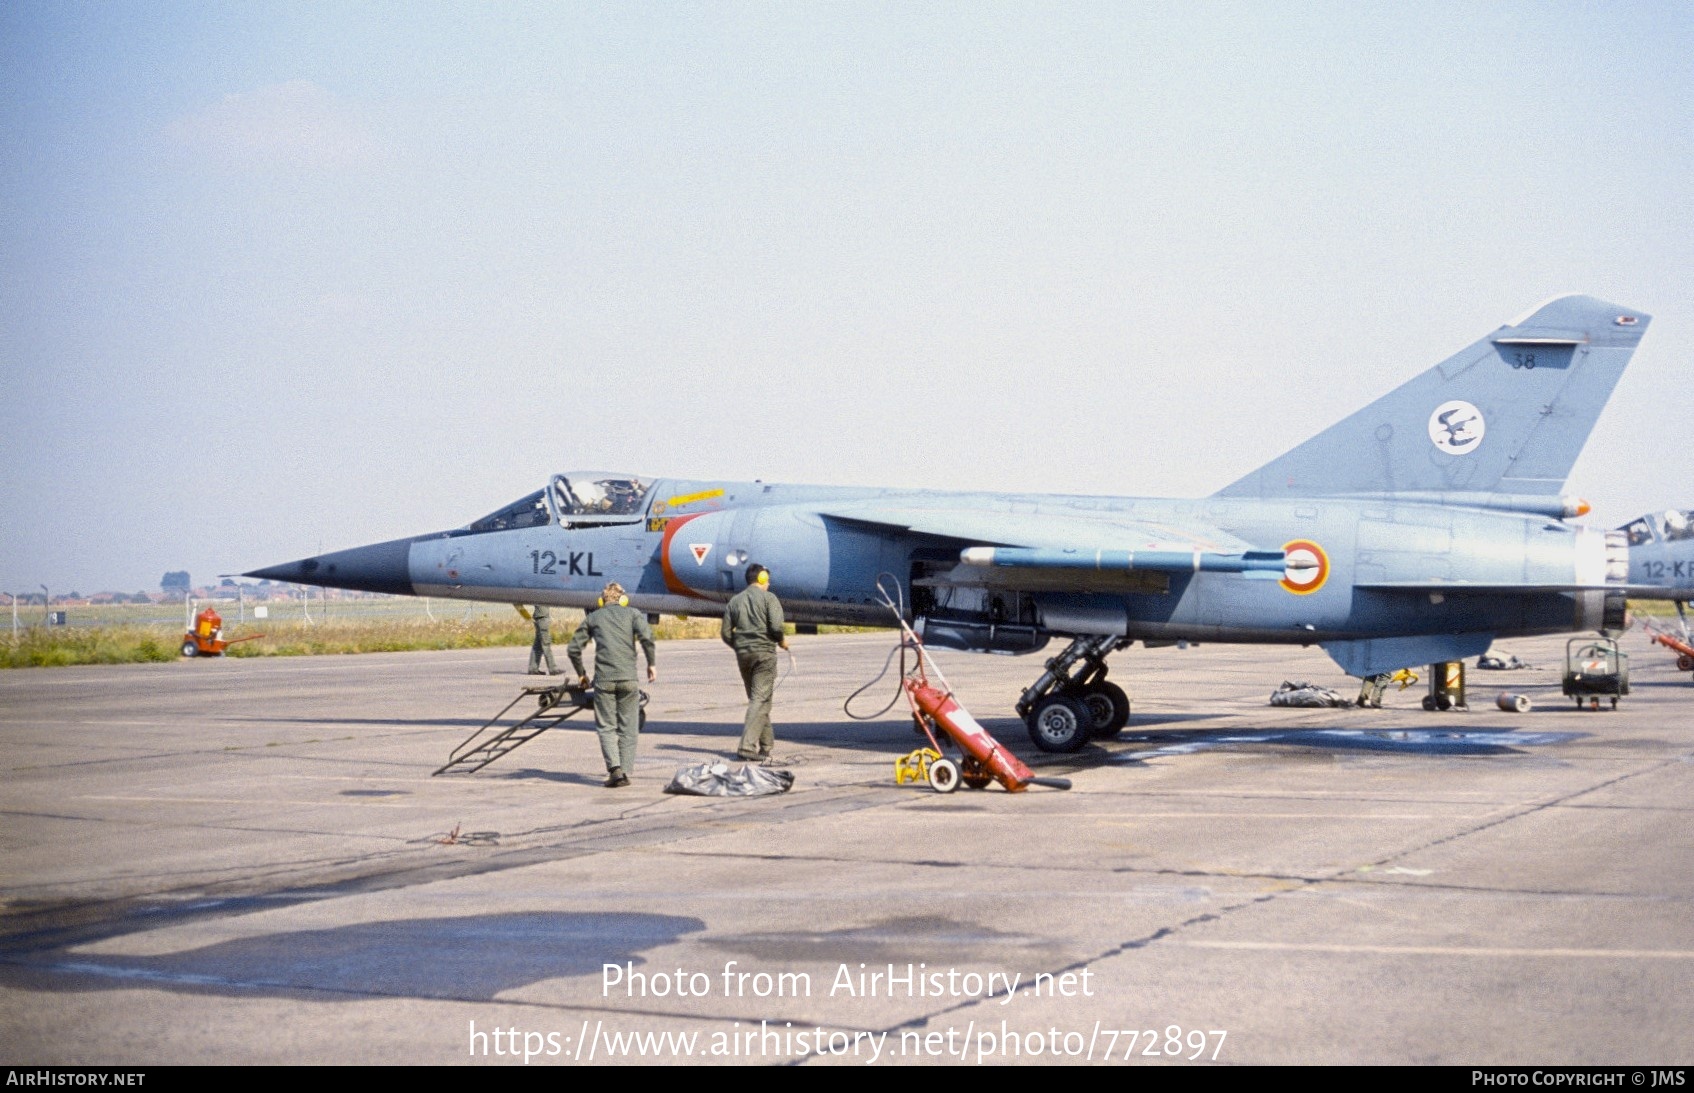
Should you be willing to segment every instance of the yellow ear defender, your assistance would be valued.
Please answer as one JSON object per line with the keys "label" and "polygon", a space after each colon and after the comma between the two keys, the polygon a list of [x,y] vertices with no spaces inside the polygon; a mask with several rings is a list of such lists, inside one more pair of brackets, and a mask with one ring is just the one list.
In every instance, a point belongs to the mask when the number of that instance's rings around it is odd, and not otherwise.
{"label": "yellow ear defender", "polygon": [[[619,606],[629,606],[629,600],[626,594],[619,597],[617,602]],[[604,607],[606,603],[604,596],[600,596],[597,601],[597,606]]]}
{"label": "yellow ear defender", "polygon": [[761,572],[757,578],[757,583],[762,586],[768,586],[770,582],[769,571],[767,570]]}

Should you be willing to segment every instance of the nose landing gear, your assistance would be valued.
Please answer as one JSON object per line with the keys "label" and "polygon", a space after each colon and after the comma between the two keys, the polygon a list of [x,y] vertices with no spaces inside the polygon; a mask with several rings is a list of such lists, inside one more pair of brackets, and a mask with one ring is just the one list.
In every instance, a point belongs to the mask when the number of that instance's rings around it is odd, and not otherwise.
{"label": "nose landing gear", "polygon": [[1021,695],[1016,708],[1025,720],[1032,742],[1044,752],[1063,753],[1078,751],[1092,738],[1114,739],[1127,724],[1130,713],[1130,700],[1123,688],[1107,680],[1106,656],[1130,644],[1129,638],[1113,636],[1085,636],[1076,638],[1061,653],[1047,661],[1043,675]]}

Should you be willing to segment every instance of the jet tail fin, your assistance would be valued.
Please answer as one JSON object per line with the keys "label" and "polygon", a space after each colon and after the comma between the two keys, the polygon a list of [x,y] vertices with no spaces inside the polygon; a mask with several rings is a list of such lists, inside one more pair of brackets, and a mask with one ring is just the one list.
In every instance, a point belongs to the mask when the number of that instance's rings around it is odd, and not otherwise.
{"label": "jet tail fin", "polygon": [[1484,338],[1254,472],[1218,491],[1218,495],[1259,498],[1420,493],[1545,497],[1560,494],[1570,470],[1650,320],[1648,315],[1591,297],[1574,295],[1557,298]]}

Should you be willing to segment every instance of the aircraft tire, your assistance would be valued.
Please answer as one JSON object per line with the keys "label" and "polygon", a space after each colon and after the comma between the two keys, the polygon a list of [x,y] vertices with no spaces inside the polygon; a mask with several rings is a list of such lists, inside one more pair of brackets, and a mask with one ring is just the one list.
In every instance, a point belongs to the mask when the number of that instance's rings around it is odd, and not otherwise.
{"label": "aircraft tire", "polygon": [[943,758],[931,762],[928,767],[927,780],[930,786],[937,792],[943,794],[953,793],[958,787],[961,781],[959,767],[951,760]]}
{"label": "aircraft tire", "polygon": [[1078,751],[1087,744],[1093,733],[1094,718],[1086,705],[1077,698],[1062,694],[1054,694],[1041,699],[1030,712],[1026,723],[1032,741],[1040,750],[1060,754]]}
{"label": "aircraft tire", "polygon": [[1131,704],[1127,693],[1117,684],[1103,680],[1087,686],[1077,695],[1088,709],[1093,719],[1092,737],[1096,739],[1116,739],[1129,721]]}

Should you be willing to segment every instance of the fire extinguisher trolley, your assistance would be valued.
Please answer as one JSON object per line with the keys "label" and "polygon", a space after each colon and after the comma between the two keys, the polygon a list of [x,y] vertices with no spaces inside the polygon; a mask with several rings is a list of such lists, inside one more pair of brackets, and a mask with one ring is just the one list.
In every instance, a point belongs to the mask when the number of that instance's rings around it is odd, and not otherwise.
{"label": "fire extinguisher trolley", "polygon": [[[983,789],[996,780],[1009,792],[1021,792],[1033,785],[1059,789],[1072,788],[1069,779],[1038,777],[990,734],[957,700],[937,665],[929,658],[922,644],[893,603],[888,602],[900,623],[902,646],[915,654],[910,668],[903,671],[902,685],[918,729],[928,737],[930,747],[918,749],[896,761],[896,783],[925,781],[939,793],[951,793],[962,783],[971,789]],[[962,757],[957,761],[943,757],[937,730],[959,748]]]}

